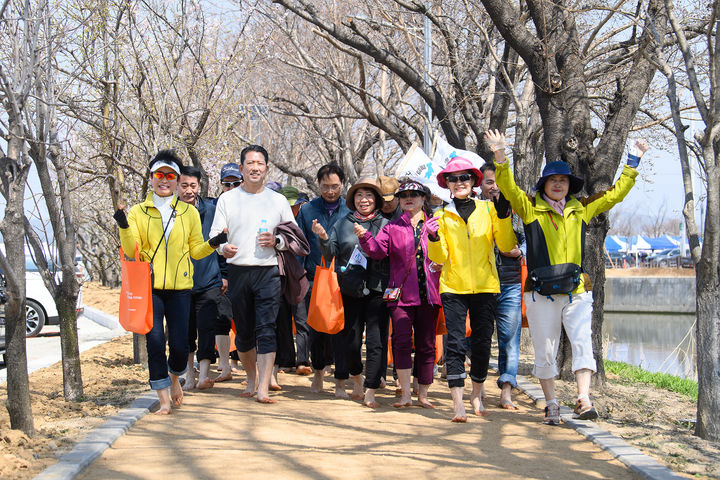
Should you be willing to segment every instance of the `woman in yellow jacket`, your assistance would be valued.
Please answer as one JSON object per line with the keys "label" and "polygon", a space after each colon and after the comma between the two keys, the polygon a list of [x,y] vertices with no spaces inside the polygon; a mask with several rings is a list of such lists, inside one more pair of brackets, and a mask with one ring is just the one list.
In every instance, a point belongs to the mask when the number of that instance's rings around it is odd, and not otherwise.
{"label": "woman in yellow jacket", "polygon": [[497,185],[524,223],[527,243],[527,259],[529,275],[524,295],[530,331],[535,351],[534,374],[540,381],[546,400],[544,424],[556,425],[560,423],[559,408],[554,389],[554,378],[557,374],[556,359],[561,330],[564,326],[572,349],[572,367],[576,379],[578,396],[573,417],[584,420],[597,418],[597,413],[589,397],[591,376],[596,370],[591,337],[592,297],[588,276],[582,273],[585,230],[591,219],[623,200],[634,184],[638,173],[635,169],[649,145],[643,140],[638,141],[628,156],[628,164],[613,187],[592,197],[579,199],[574,196],[582,190],[583,180],[573,175],[568,164],[561,161],[548,162],[535,188],[536,197],[530,197],[516,185],[505,157],[505,136],[497,131],[487,131],[485,138],[494,153]]}
{"label": "woman in yellow jacket", "polygon": [[463,402],[464,380],[466,376],[464,361],[466,352],[465,345],[466,318],[469,311],[471,330],[471,366],[470,375],[472,382],[471,404],[476,415],[486,415],[481,396],[482,386],[487,376],[495,314],[496,298],[500,288],[495,261],[494,242],[502,252],[515,248],[516,239],[512,229],[509,205],[502,197],[496,205],[491,201],[472,198],[472,188],[480,185],[483,175],[469,160],[455,156],[437,176],[438,185],[451,191],[453,202],[442,208],[427,222],[428,240],[428,256],[433,262],[443,265],[440,279],[439,288],[448,334],[446,357],[447,378],[454,404],[453,422],[466,422],[467,418]]}
{"label": "woman in yellow jacket", "polygon": [[[141,260],[150,263],[153,280],[152,300],[153,304],[153,328],[146,336],[146,346],[148,354],[149,382],[152,389],[157,391],[160,402],[159,414],[171,414],[172,404],[179,406],[182,402],[183,392],[178,378],[187,370],[188,344],[188,320],[191,290],[193,285],[193,269],[191,258],[199,259],[211,254],[218,245],[227,241],[224,232],[204,243],[199,213],[193,206],[179,200],[175,193],[182,163],[172,151],[160,151],[149,164],[153,193],[149,194],[143,202],[132,207],[127,216],[122,208],[115,212],[114,217],[120,228],[120,238],[124,252],[133,256],[137,245]],[[165,355],[166,345],[163,318],[167,321],[169,357]]]}

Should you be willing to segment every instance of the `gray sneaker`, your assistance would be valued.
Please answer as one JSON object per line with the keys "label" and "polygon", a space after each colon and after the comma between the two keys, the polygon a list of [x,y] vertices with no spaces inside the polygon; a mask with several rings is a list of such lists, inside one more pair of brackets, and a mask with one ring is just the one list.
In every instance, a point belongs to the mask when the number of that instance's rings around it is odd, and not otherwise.
{"label": "gray sneaker", "polygon": [[546,406],[544,410],[545,411],[545,415],[543,423],[547,425],[560,425],[561,422],[560,417],[560,411],[558,403],[554,403]]}

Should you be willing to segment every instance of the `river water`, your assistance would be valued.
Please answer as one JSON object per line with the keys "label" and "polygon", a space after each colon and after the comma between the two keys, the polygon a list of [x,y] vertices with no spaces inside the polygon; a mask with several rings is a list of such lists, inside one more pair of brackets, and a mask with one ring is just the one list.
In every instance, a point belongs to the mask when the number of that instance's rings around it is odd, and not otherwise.
{"label": "river water", "polygon": [[695,314],[616,313],[606,312],[604,316],[603,336],[607,360],[619,361],[638,366],[648,371],[667,373],[685,378],[697,380],[695,354]]}

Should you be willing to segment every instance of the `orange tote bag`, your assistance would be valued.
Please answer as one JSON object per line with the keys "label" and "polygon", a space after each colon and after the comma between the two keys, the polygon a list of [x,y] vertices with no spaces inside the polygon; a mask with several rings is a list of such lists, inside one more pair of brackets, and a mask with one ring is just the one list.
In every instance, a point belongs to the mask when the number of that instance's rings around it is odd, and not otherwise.
{"label": "orange tote bag", "polygon": [[152,290],[150,270],[150,263],[140,261],[138,249],[136,245],[134,262],[126,260],[122,248],[120,248],[122,281],[119,308],[119,321],[122,327],[127,331],[143,335],[148,333],[152,329],[153,323],[152,296]]}
{"label": "orange tote bag", "polygon": [[336,272],[334,270],[335,259],[332,260],[328,269],[325,265],[324,257],[316,268],[308,313],[308,325],[316,331],[323,333],[334,334],[339,333],[344,327],[344,311],[341,294]]}

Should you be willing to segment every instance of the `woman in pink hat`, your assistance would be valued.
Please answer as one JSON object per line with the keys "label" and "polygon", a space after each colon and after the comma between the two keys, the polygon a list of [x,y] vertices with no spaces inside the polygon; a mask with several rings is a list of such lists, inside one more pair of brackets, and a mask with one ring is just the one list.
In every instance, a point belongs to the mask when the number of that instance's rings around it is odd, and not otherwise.
{"label": "woman in pink hat", "polygon": [[463,423],[467,421],[463,398],[465,371],[465,328],[466,318],[469,312],[471,331],[471,366],[470,375],[472,382],[471,404],[476,415],[487,415],[481,396],[483,383],[487,377],[495,313],[496,295],[501,291],[495,262],[494,243],[502,251],[508,251],[515,247],[516,240],[511,223],[509,203],[502,197],[496,202],[471,198],[472,189],[482,182],[482,174],[468,159],[457,157],[449,161],[447,165],[437,176],[438,185],[451,191],[452,202],[438,211],[426,224],[429,239],[428,250],[430,260],[443,266],[439,284],[439,288],[448,334],[446,356],[447,378],[454,404],[454,415],[451,421]]}

